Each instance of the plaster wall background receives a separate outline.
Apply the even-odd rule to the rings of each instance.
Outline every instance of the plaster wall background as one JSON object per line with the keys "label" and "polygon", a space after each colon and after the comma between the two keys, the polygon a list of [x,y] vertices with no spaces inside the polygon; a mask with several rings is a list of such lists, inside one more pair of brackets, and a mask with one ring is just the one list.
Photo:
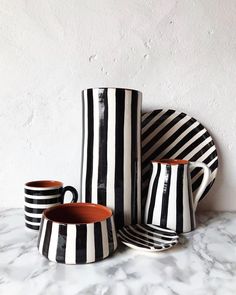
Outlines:
{"label": "plaster wall background", "polygon": [[80,182],[81,120],[81,90],[88,87],[99,86],[114,86],[134,88],[143,91],[143,109],[171,108],[183,111],[199,120],[211,133],[218,147],[220,166],[217,181],[207,197],[200,205],[201,210],[236,210],[236,82],[236,1],[231,0],[167,1],[122,0],[118,1],[108,0],[44,0],[35,1],[17,0],[0,0],[0,166],[0,206],[23,207],[23,185],[25,181],[36,179],[57,179],[79,188]]}

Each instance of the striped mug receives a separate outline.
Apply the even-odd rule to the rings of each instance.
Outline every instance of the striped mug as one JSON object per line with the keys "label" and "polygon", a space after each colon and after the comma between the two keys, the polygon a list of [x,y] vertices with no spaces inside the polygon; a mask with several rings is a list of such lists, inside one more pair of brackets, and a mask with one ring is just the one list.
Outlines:
{"label": "striped mug", "polygon": [[39,230],[42,214],[44,210],[55,205],[59,204],[64,203],[64,197],[66,192],[69,191],[72,193],[72,203],[77,202],[78,198],[78,194],[76,189],[71,186],[67,186],[63,188],[63,183],[59,181],[49,180],[41,180],[35,181],[27,182],[24,187],[25,199],[25,205],[24,209],[25,213],[25,226],[30,229]]}
{"label": "striped mug", "polygon": [[[145,208],[145,223],[158,225],[164,228],[169,228],[174,230],[178,233],[182,233],[191,231],[196,228],[195,212],[198,203],[205,189],[209,182],[210,176],[210,170],[207,165],[201,162],[190,162],[186,160],[182,160],[172,159],[166,160],[152,161],[152,173],[149,185],[148,195]],[[203,178],[200,187],[193,198],[190,171],[195,168],[203,169]]]}

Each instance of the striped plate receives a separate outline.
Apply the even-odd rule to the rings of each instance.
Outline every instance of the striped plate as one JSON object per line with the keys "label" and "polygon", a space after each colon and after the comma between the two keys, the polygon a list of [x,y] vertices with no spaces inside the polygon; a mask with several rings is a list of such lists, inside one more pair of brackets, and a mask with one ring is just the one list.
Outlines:
{"label": "striped plate", "polygon": [[178,243],[178,236],[175,231],[169,229],[165,229],[160,227],[156,225],[148,224],[137,224],[135,225],[130,225],[124,227],[118,231],[118,236],[123,243],[129,247],[134,249],[141,250],[149,252],[156,252],[166,250],[172,247]]}
{"label": "striped plate", "polygon": [[[182,112],[174,110],[161,109],[150,112],[142,113],[142,205],[144,209],[146,200],[151,170],[151,166],[150,161],[158,159],[183,159],[191,161],[197,161],[204,162],[211,169],[211,176],[209,184],[202,196],[202,198],[208,193],[216,177],[218,165],[218,159],[216,147],[211,136],[204,126],[195,119]],[[195,168],[191,173],[193,193],[200,187],[203,175],[203,171],[199,168]]]}

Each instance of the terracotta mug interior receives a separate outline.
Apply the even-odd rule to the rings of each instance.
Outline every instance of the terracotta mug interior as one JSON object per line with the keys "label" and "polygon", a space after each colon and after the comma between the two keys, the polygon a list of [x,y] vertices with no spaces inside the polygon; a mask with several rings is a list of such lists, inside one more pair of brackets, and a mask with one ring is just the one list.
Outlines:
{"label": "terracotta mug interior", "polygon": [[59,181],[51,180],[40,180],[36,181],[31,181],[26,183],[25,186],[33,188],[43,188],[58,187],[62,187],[63,185],[63,183]]}
{"label": "terracotta mug interior", "polygon": [[112,216],[112,211],[108,208],[104,206],[90,203],[72,203],[68,204],[64,204],[55,206],[45,210],[43,215],[48,219],[54,222],[65,224],[84,224],[100,222]]}
{"label": "terracotta mug interior", "polygon": [[162,160],[156,160],[151,162],[154,163],[166,164],[170,165],[182,165],[190,163],[188,162],[190,161],[179,159],[160,159]]}

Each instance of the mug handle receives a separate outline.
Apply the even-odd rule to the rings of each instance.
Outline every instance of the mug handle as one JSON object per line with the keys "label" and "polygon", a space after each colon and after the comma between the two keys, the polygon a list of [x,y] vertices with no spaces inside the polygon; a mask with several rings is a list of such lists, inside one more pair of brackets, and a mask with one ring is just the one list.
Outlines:
{"label": "mug handle", "polygon": [[78,200],[78,193],[76,189],[74,187],[70,186],[67,186],[63,188],[61,198],[62,198],[62,202],[60,203],[64,204],[64,200],[65,194],[68,190],[69,191],[72,193],[72,198],[71,203],[76,203]]}
{"label": "mug handle", "polygon": [[199,162],[190,162],[190,168],[194,169],[195,168],[202,168],[203,170],[203,178],[201,183],[196,193],[195,198],[193,203],[193,207],[194,211],[196,210],[198,203],[208,184],[210,179],[211,174],[211,170],[209,168],[205,163]]}

